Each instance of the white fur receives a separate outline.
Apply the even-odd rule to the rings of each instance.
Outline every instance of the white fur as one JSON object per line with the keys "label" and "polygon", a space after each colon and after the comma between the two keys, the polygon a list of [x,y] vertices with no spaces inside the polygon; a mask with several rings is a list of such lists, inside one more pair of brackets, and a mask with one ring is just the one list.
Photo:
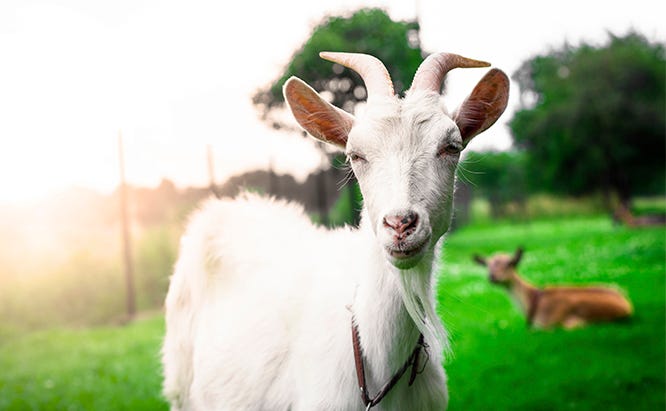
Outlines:
{"label": "white fur", "polygon": [[[406,374],[374,410],[444,410],[449,402],[441,356],[446,347],[446,334],[436,314],[433,286],[441,240],[450,225],[455,171],[460,153],[441,154],[441,147],[453,144],[462,148],[462,136],[435,92],[413,92],[402,101],[396,97],[373,99],[356,119],[345,143],[347,155],[361,154],[364,159],[351,162],[365,199],[360,228],[328,230],[312,225],[300,206],[245,193],[233,200],[209,200],[194,214],[184,237],[166,301],[166,335],[163,348],[164,392],[174,410],[364,410],[357,384],[351,336],[352,317],[358,325],[369,391],[373,397],[410,356],[420,333],[424,333],[429,360],[410,388]],[[400,248],[423,251],[410,258],[393,257],[397,242],[383,221],[386,216],[404,215],[405,210],[419,213],[419,225]]]}
{"label": "white fur", "polygon": [[[400,276],[382,257],[367,259],[368,254],[377,254],[368,229],[327,231],[313,226],[298,206],[243,193],[237,200],[209,200],[195,216],[182,240],[180,254],[167,299],[167,333],[164,344],[164,392],[175,410],[363,410],[356,381],[350,330],[351,312],[355,312],[366,358],[366,371],[372,396],[384,384],[409,355],[418,338],[418,333],[402,306]],[[405,403],[423,410],[441,409],[446,402],[445,378],[441,365],[441,345],[430,340],[429,360],[426,370],[409,389],[406,376],[377,409],[405,409]],[[430,268],[402,274],[421,275]],[[250,258],[247,249],[262,250]],[[389,315],[391,321],[377,321]]]}

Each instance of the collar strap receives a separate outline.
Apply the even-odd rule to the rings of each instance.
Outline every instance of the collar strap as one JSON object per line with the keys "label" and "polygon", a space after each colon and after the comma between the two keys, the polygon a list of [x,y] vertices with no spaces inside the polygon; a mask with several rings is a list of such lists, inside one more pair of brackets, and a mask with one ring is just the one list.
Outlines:
{"label": "collar strap", "polygon": [[[411,365],[411,372],[409,382],[410,387],[413,383],[417,374],[422,372],[427,362],[428,356],[427,350],[428,346],[424,341],[424,336],[420,334],[418,341],[412,353],[401,367],[372,399],[369,395],[366,383],[364,366],[360,344],[359,330],[353,318],[352,319],[352,337],[354,356],[357,378],[362,400],[367,410],[373,407],[379,403],[397,383]],[[419,368],[419,356],[422,347],[426,354],[426,362],[420,370]]]}

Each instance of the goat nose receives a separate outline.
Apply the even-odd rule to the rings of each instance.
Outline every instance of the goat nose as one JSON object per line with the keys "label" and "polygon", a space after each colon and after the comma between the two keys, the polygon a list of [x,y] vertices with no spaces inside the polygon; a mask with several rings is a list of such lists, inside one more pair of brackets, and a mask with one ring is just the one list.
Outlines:
{"label": "goat nose", "polygon": [[383,222],[384,226],[395,233],[393,234],[399,239],[403,239],[414,232],[418,223],[418,215],[412,211],[405,214],[392,215],[384,217]]}

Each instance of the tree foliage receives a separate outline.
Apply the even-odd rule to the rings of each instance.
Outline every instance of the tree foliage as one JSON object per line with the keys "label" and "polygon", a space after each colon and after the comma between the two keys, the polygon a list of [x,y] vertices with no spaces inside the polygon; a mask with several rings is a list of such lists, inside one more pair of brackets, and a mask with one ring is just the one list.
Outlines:
{"label": "tree foliage", "polygon": [[598,191],[617,194],[624,203],[637,194],[664,192],[665,120],[665,62],[663,45],[651,43],[639,34],[632,32],[623,37],[610,34],[608,43],[602,48],[583,43],[580,47],[565,46],[548,54],[530,59],[512,76],[521,88],[521,106],[510,123],[516,145],[528,151],[530,175],[545,189],[575,195]]}
{"label": "tree foliage", "polygon": [[523,207],[527,197],[528,191],[526,171],[526,164],[527,158],[526,153],[515,151],[504,151],[498,152],[491,151],[487,152],[468,152],[461,167],[461,176],[463,181],[469,182],[474,188],[474,192],[483,196],[488,200],[492,217],[496,218],[505,216],[509,205],[513,204],[519,207]]}
{"label": "tree foliage", "polygon": [[412,77],[422,60],[422,54],[419,41],[419,26],[417,22],[394,22],[382,9],[362,9],[349,16],[329,16],[318,25],[311,36],[301,48],[297,50],[282,74],[266,88],[260,90],[253,96],[253,101],[263,112],[264,118],[274,108],[283,104],[282,87],[291,76],[300,77],[318,91],[329,93],[333,104],[351,112],[356,103],[365,99],[366,95],[362,80],[355,72],[319,58],[320,51],[341,51],[371,54],[380,59],[386,66],[393,80],[396,92],[401,93],[411,84]]}

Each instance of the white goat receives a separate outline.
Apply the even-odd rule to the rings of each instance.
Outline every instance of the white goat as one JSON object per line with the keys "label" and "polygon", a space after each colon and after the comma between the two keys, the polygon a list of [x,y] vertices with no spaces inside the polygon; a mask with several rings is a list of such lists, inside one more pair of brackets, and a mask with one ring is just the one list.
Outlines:
{"label": "white goat", "polygon": [[359,410],[375,407],[386,410],[443,410],[449,402],[445,374],[441,364],[447,337],[434,308],[433,279],[442,237],[450,225],[455,174],[460,152],[474,136],[491,126],[506,108],[509,83],[505,73],[492,68],[451,118],[441,103],[440,89],[444,75],[454,67],[487,67],[486,63],[444,53],[429,56],[421,65],[404,100],[395,96],[388,72],[380,60],[368,55],[344,53],[322,53],[322,57],[356,70],[365,82],[369,97],[363,116],[355,117],[329,104],[297,77],[287,80],[283,92],[298,123],[314,137],[345,150],[364,196],[361,227],[327,230],[312,225],[300,206],[244,193],[234,200],[209,200],[192,218],[181,244],[180,253],[166,301],[166,335],[163,348],[164,392],[174,410]]}

